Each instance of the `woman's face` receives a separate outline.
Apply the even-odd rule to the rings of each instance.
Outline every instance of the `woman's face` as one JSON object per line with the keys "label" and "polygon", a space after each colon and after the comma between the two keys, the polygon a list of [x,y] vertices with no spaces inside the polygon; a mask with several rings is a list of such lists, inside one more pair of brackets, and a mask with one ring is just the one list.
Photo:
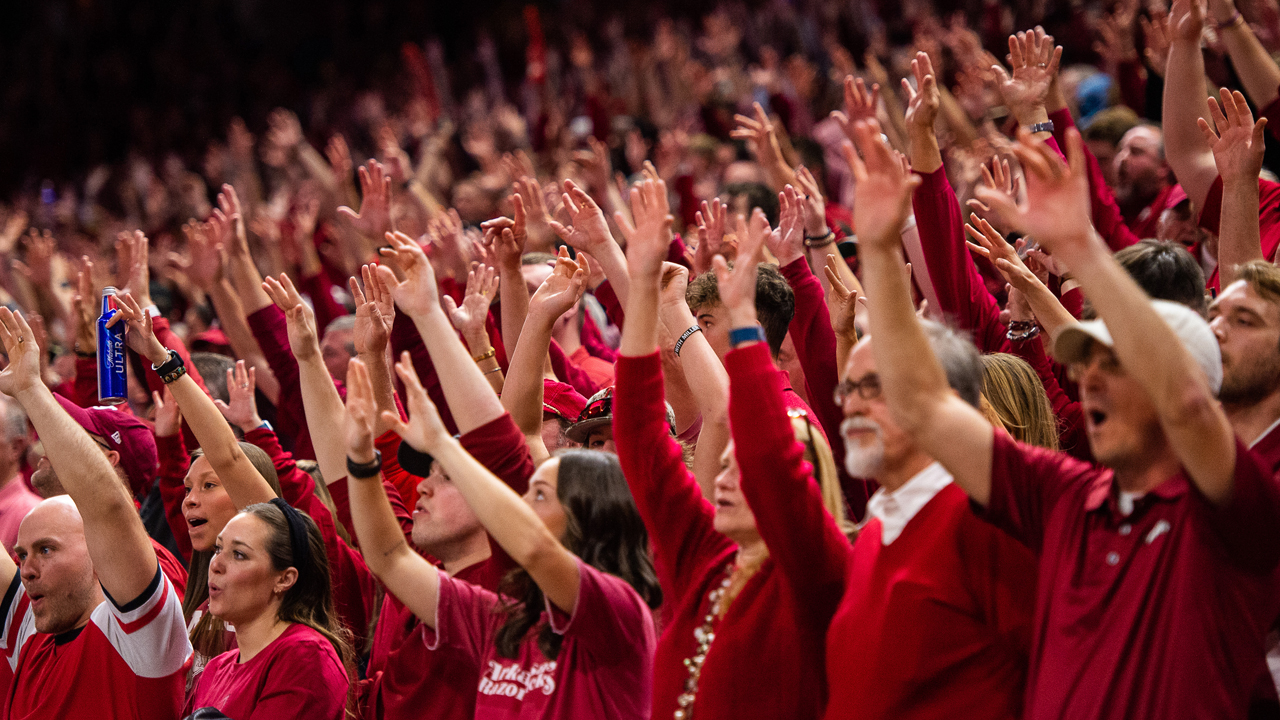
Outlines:
{"label": "woman's face", "polygon": [[567,516],[557,494],[557,482],[560,459],[554,457],[541,464],[530,479],[529,488],[524,498],[556,537],[563,541],[567,527]]}
{"label": "woman's face", "polygon": [[734,444],[731,440],[721,456],[721,470],[715,479],[713,500],[715,505],[714,528],[719,532],[740,545],[744,545],[760,538],[754,516],[740,488],[740,472],[734,452]]}
{"label": "woman's face", "polygon": [[182,506],[182,512],[186,522],[193,549],[197,551],[207,551],[213,548],[217,536],[232,517],[236,515],[237,509],[222,485],[220,480],[205,457],[201,456],[193,462],[184,481],[185,495]]}
{"label": "woman's face", "polygon": [[277,606],[285,593],[297,578],[296,568],[276,571],[267,550],[270,528],[264,521],[253,515],[242,513],[232,517],[217,537],[208,571],[209,612],[235,626],[262,614],[264,610],[273,612],[273,604]]}

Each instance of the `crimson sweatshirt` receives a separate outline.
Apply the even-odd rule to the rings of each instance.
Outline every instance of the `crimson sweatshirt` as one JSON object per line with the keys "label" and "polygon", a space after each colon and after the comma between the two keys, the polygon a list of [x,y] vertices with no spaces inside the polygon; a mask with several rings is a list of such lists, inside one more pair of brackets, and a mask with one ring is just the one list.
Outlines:
{"label": "crimson sweatshirt", "polygon": [[[614,399],[614,436],[620,463],[652,542],[656,571],[664,592],[663,631],[656,650],[652,718],[672,718],[690,675],[683,662],[696,654],[698,646],[694,633],[710,610],[709,593],[720,586],[736,556],[737,545],[714,529],[714,508],[703,496],[695,479],[682,462],[682,450],[666,427],[661,359],[657,353],[641,357],[619,357]],[[799,592],[770,557],[745,585],[715,628],[715,638],[702,666],[693,713],[694,718],[750,718],[758,720],[820,717],[823,694],[822,668],[823,640],[814,623],[803,620],[811,606],[807,601],[808,587]],[[770,382],[782,385],[781,373],[771,363],[766,347],[763,357]]]}

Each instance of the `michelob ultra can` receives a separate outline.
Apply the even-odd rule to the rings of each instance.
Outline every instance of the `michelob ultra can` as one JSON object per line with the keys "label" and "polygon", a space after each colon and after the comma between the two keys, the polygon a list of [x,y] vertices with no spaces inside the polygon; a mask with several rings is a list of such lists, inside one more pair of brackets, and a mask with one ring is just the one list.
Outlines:
{"label": "michelob ultra can", "polygon": [[127,398],[127,385],[125,335],[126,324],[120,321],[110,328],[106,326],[119,307],[116,287],[104,287],[101,304],[101,314],[97,322],[97,373],[99,402],[104,405],[114,405],[124,403]]}

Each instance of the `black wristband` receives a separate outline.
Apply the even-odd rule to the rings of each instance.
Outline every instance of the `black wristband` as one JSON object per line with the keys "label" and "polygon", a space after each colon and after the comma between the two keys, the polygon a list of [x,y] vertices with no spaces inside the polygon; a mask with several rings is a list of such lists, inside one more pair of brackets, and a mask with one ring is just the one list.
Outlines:
{"label": "black wristband", "polygon": [[170,349],[168,360],[158,366],[153,364],[152,368],[160,377],[165,384],[171,384],[182,376],[186,374],[185,364],[181,356],[174,350]]}
{"label": "black wristband", "polygon": [[346,460],[348,475],[350,478],[361,479],[374,477],[380,474],[382,467],[382,459],[380,451],[375,449],[373,460],[367,463],[357,463],[349,455]]}
{"label": "black wristband", "polygon": [[703,331],[701,327],[695,324],[686,330],[676,342],[673,351],[678,358],[683,345],[689,337],[691,337],[694,333]]}

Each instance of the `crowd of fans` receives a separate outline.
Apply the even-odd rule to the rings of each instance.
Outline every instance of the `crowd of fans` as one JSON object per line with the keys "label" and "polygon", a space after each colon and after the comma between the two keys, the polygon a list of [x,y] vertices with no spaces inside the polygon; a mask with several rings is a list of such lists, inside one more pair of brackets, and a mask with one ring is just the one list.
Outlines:
{"label": "crowd of fans", "polygon": [[[236,118],[194,169],[176,152],[152,163],[146,151],[13,196],[0,221],[0,394],[0,684],[5,718],[1237,718],[1280,718],[1280,184],[1266,167],[1267,134],[1280,135],[1280,11],[1273,0],[1176,0],[1171,7],[1122,1],[1051,16],[1071,36],[1064,49],[1025,7],[940,17],[926,3],[860,11],[852,44],[830,6],[714,9],[695,25],[662,19],[642,42],[603,22],[604,39],[542,29],[553,21],[526,7],[525,77],[505,80],[492,41],[476,48],[485,82],[455,95],[438,46],[402,48],[403,89],[355,92],[348,131],[310,140],[333,123],[276,108],[258,138]],[[124,328],[128,398],[110,406],[99,395],[100,341]]]}

